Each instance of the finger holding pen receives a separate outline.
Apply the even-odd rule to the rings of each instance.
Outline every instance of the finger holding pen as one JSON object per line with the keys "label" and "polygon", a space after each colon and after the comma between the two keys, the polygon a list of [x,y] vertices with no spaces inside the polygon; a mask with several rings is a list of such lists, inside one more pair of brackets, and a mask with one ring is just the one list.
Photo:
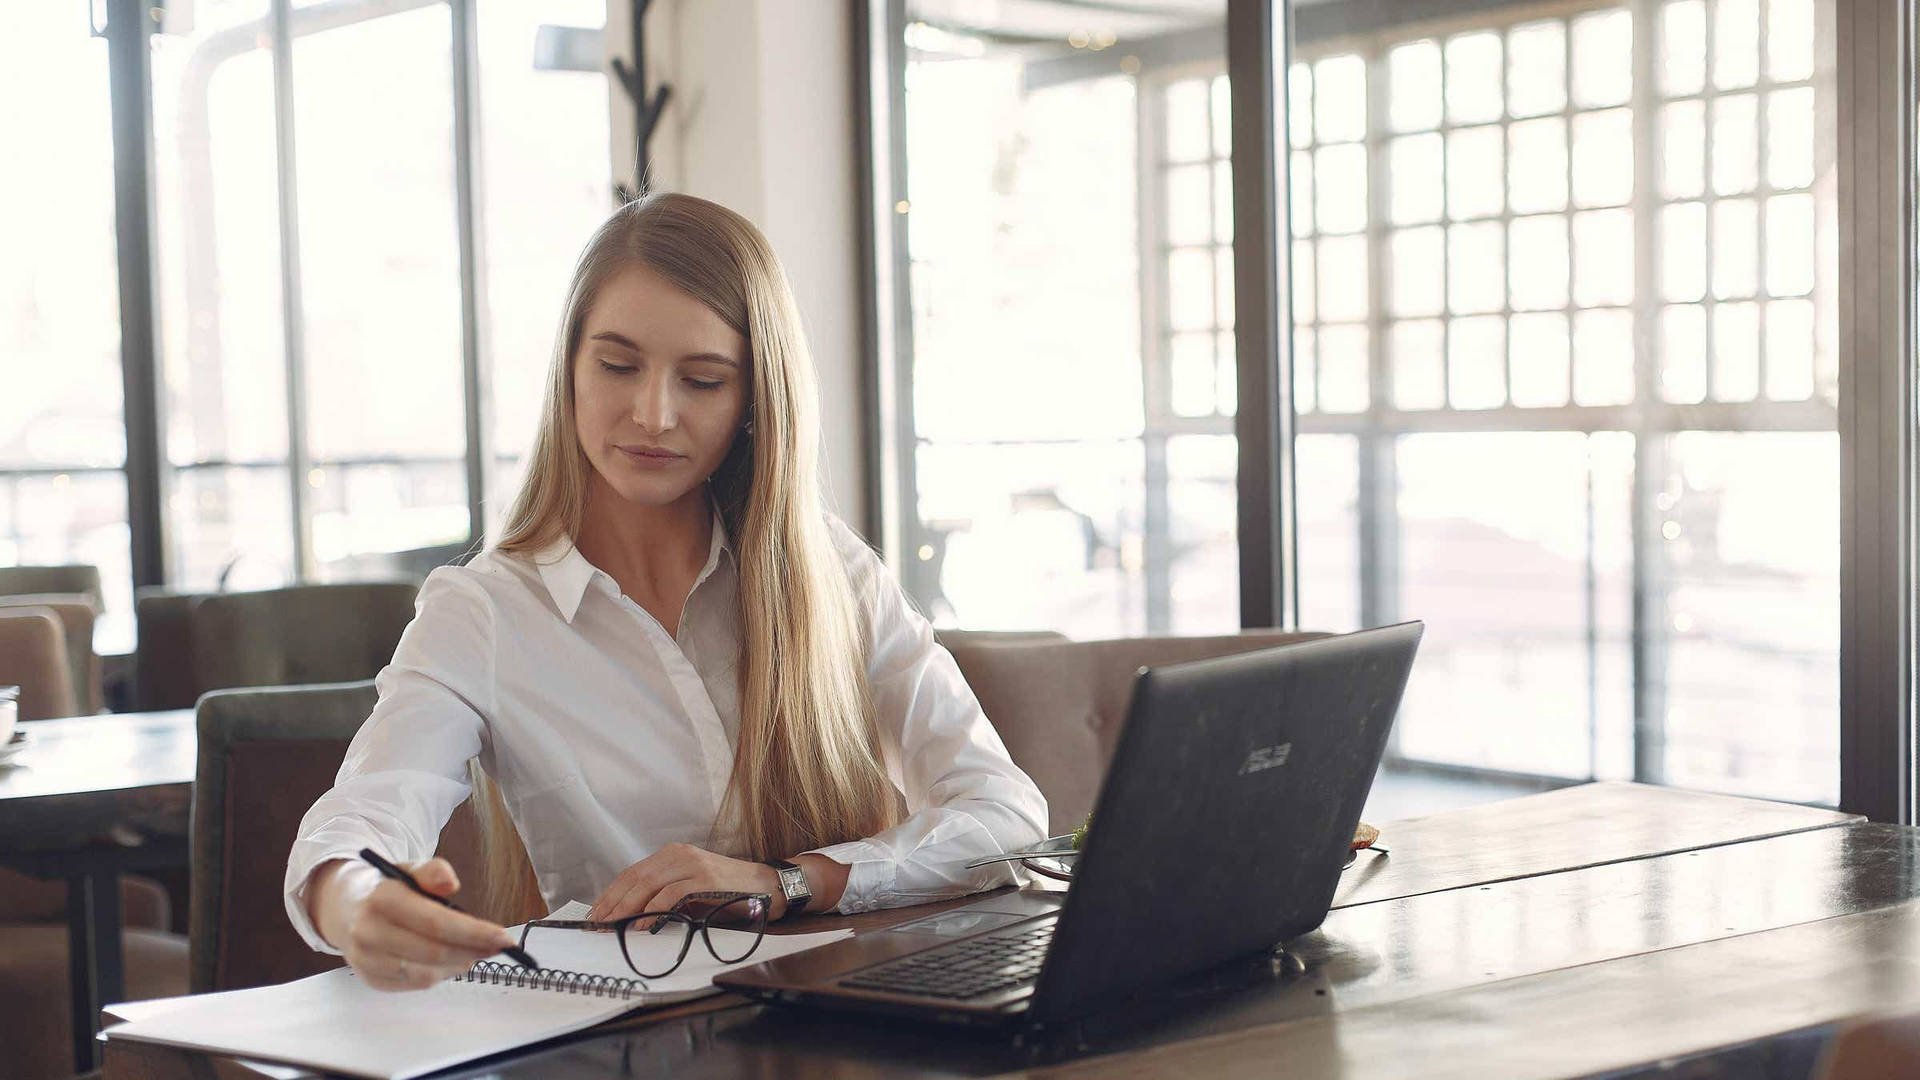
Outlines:
{"label": "finger holding pen", "polygon": [[466,971],[473,963],[501,952],[515,944],[505,928],[445,905],[445,898],[458,890],[458,878],[443,858],[413,866],[420,892],[401,879],[384,879],[361,860],[335,860],[316,871],[314,912],[323,937],[339,949],[358,975],[371,987],[384,990],[422,989]]}

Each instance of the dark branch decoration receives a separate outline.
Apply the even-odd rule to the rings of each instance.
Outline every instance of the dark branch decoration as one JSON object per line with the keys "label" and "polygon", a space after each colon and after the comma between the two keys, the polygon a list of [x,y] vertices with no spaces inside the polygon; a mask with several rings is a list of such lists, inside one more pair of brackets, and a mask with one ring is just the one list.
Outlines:
{"label": "dark branch decoration", "polygon": [[648,189],[649,163],[648,148],[656,125],[671,96],[671,88],[664,84],[657,87],[650,101],[647,96],[645,38],[645,16],[652,0],[633,0],[631,25],[632,35],[632,63],[616,56],[611,62],[614,76],[635,107],[635,185],[631,187],[616,180],[613,188],[618,203],[625,204],[645,194]]}

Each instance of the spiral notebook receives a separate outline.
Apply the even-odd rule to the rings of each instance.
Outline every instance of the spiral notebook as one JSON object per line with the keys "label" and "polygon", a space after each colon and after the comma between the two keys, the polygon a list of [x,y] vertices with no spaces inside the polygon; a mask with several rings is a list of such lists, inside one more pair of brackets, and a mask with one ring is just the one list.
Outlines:
{"label": "spiral notebook", "polygon": [[[277,986],[109,1006],[107,1012],[130,1021],[107,1030],[108,1038],[137,1040],[383,1080],[404,1080],[590,1027],[641,1008],[678,1002],[719,992],[711,983],[714,974],[852,937],[852,930],[768,937],[742,964],[722,965],[697,941],[674,974],[640,984],[622,957],[614,934],[537,930],[527,946],[543,966],[539,972],[524,970],[502,956],[483,961],[461,976],[424,991],[389,993],[371,989],[345,967]],[[628,943],[631,948],[674,953],[679,944],[664,937]],[[586,906],[569,905],[552,914],[557,918],[579,918]],[[714,929],[714,935],[735,935],[737,931]]]}

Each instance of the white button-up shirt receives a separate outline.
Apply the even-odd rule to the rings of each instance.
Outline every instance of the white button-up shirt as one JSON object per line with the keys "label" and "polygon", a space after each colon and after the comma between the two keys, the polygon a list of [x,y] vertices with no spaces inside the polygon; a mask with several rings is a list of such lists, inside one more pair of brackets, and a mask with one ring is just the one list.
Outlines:
{"label": "white button-up shirt", "polygon": [[[739,723],[737,572],[718,513],[710,549],[673,636],[565,539],[532,558],[487,549],[464,567],[442,567],[428,576],[391,663],[377,675],[378,703],[350,745],[334,786],[303,817],[284,883],[288,915],[309,945],[332,953],[307,918],[304,888],[315,867],[370,847],[397,863],[431,858],[444,822],[471,791],[465,764],[475,756],[499,785],[550,908],[573,899],[592,901],[623,869],[675,841],[738,856],[737,841],[719,815],[731,773]],[[1047,806],[1037,787],[1012,761],[952,659],[867,545],[838,519],[829,519],[835,547],[846,564],[868,639],[866,666],[886,770],[905,799],[908,817],[879,835],[816,849],[851,868],[837,911],[848,913],[921,902],[1015,883],[1013,863],[965,871],[968,859],[1030,845],[1045,836]]]}

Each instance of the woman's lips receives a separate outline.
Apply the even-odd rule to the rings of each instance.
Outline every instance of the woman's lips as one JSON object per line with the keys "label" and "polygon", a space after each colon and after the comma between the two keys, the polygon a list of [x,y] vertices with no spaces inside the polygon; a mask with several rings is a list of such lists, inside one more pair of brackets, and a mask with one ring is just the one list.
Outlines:
{"label": "woman's lips", "polygon": [[642,449],[619,446],[615,448],[630,462],[638,467],[646,469],[662,469],[669,468],[686,460],[686,455],[659,448]]}

